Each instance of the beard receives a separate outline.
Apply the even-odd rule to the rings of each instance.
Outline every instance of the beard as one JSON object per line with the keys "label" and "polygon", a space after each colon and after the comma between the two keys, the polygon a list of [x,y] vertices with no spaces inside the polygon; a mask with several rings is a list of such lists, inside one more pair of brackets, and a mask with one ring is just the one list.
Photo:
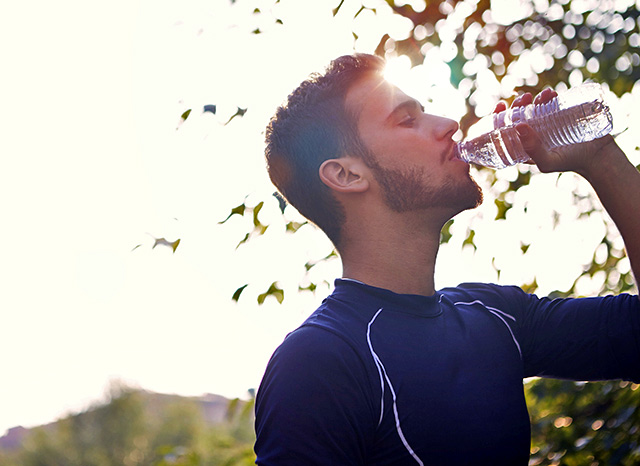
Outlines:
{"label": "beard", "polygon": [[430,208],[451,208],[454,212],[452,216],[462,211],[475,208],[481,204],[483,199],[482,190],[475,181],[468,175],[463,181],[450,176],[437,185],[428,182],[429,178],[424,167],[413,167],[405,169],[399,169],[385,168],[379,165],[377,161],[369,159],[370,167],[383,191],[385,202],[389,208],[398,213],[422,210]]}

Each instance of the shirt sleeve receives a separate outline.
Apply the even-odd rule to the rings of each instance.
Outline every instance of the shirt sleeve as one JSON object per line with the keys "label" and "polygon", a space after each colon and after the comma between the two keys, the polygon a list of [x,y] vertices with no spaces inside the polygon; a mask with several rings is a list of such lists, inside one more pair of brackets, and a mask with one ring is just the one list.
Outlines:
{"label": "shirt sleeve", "polygon": [[522,348],[525,376],[550,377],[584,381],[619,379],[640,383],[640,301],[638,297],[626,294],[591,298],[557,299],[539,298],[534,295],[527,295],[522,292],[518,326],[519,337]]}
{"label": "shirt sleeve", "polygon": [[341,338],[325,329],[313,327],[302,327],[288,336],[271,358],[256,397],[256,463],[261,466],[314,465],[366,465],[367,446],[372,444],[377,421],[373,404],[374,396],[364,364],[352,347]]}

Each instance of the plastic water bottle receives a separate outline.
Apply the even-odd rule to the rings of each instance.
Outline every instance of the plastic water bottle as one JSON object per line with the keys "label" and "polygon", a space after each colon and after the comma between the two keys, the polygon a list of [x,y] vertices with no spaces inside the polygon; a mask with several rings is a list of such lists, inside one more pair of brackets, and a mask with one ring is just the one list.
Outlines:
{"label": "plastic water bottle", "polygon": [[479,136],[457,144],[457,155],[463,161],[498,169],[531,160],[521,143],[515,127],[519,122],[526,122],[537,131],[547,149],[588,141],[601,137],[611,132],[613,124],[610,108],[605,104],[603,88],[597,83],[588,83],[573,88],[560,94],[546,103],[512,108],[486,117],[474,126],[485,127],[486,131]]}

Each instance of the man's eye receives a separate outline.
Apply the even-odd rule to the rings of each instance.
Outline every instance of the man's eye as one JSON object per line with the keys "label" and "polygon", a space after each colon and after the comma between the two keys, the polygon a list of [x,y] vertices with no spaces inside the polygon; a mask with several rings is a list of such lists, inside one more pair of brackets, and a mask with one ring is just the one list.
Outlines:
{"label": "man's eye", "polygon": [[410,117],[403,120],[399,123],[399,126],[406,127],[413,127],[416,118],[412,117]]}

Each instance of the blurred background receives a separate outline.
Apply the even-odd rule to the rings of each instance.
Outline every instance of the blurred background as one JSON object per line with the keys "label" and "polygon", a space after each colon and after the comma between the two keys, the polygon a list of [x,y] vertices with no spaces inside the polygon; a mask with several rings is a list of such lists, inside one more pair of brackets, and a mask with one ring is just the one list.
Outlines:
{"label": "blurred background", "polygon": [[[379,54],[388,60],[387,78],[422,101],[428,111],[461,121],[460,139],[478,118],[491,112],[497,102],[552,86],[561,91],[589,80],[602,83],[614,113],[618,141],[636,167],[640,162],[637,137],[640,66],[640,27],[638,2],[627,0],[410,0],[253,0],[123,1],[37,1],[0,4],[1,109],[0,114],[0,353],[0,464],[252,464],[252,400],[271,352],[321,301],[341,272],[330,242],[291,208],[278,202],[263,166],[263,130],[276,107],[299,82],[337,56],[356,51]],[[486,196],[481,208],[461,214],[445,226],[436,275],[438,288],[473,280],[517,285],[543,296],[584,296],[636,291],[621,239],[587,183],[572,174],[540,174],[534,167],[520,166],[497,171],[471,168]],[[637,464],[640,460],[640,391],[636,385],[614,382],[587,384],[531,379],[525,383],[533,422],[532,464]]]}

